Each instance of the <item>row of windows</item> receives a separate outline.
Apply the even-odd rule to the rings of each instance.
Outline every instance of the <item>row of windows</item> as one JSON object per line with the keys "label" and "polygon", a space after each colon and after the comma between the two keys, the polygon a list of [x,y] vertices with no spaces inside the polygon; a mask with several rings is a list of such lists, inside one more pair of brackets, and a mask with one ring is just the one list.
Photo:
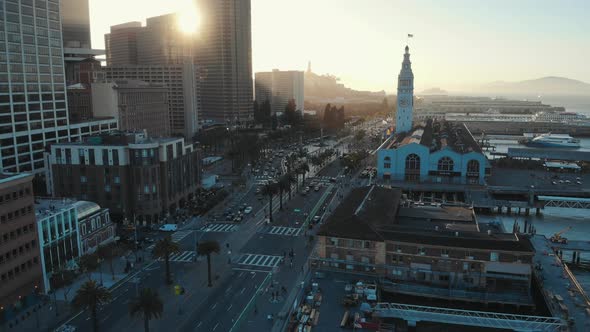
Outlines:
{"label": "row of windows", "polygon": [[7,272],[2,274],[0,278],[2,282],[4,282],[8,280],[11,280],[18,277],[20,273],[23,273],[37,265],[38,265],[39,262],[37,257],[32,258],[34,259],[29,260],[25,263],[23,263],[19,266],[16,267],[12,270],[7,271]]}
{"label": "row of windows", "polygon": [[13,211],[4,213],[5,214],[0,215],[0,223],[3,224],[19,217],[28,215],[28,214],[32,213],[33,209],[31,204],[31,206],[24,207]]}
{"label": "row of windows", "polygon": [[[420,170],[420,157],[415,154],[410,154],[406,157],[405,164],[405,170]],[[454,161],[450,158],[445,156],[439,159],[437,163],[437,170],[442,171],[453,171],[454,167]],[[474,173],[479,173],[479,162],[476,160],[470,160],[467,164],[467,172]],[[391,168],[391,159],[388,155],[384,159],[384,168]]]}
{"label": "row of windows", "polygon": [[[0,265],[7,263],[21,255],[22,255],[26,252],[28,252],[32,249],[36,248],[36,241],[32,240],[31,242],[27,242],[21,245],[17,248],[12,249],[11,251],[7,251],[3,253],[0,253]],[[28,227],[24,226],[22,232],[29,233],[27,232],[32,232],[33,226],[31,223]]]}
{"label": "row of windows", "polygon": [[0,195],[0,205],[8,202],[22,198],[26,195],[27,196],[31,195],[31,189],[28,187],[24,188],[17,191],[13,191],[12,193],[8,193],[4,195]]}

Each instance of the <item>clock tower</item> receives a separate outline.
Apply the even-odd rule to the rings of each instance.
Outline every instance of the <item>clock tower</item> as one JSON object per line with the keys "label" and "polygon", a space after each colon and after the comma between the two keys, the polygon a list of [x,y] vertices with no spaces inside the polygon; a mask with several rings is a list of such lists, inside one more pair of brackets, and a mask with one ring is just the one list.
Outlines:
{"label": "clock tower", "polygon": [[405,49],[404,59],[402,63],[402,68],[398,77],[397,102],[396,129],[396,133],[401,133],[410,131],[412,127],[413,107],[413,100],[414,78],[411,66],[409,48],[407,45]]}

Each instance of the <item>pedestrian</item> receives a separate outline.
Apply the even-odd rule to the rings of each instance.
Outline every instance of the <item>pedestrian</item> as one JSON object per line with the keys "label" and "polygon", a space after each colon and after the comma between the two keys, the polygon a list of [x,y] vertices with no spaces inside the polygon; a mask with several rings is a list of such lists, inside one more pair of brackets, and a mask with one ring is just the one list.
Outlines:
{"label": "pedestrian", "polygon": [[302,274],[304,271],[304,265],[302,265],[301,270]]}
{"label": "pedestrian", "polygon": [[293,266],[293,261],[291,260],[290,264],[290,268],[294,267]]}

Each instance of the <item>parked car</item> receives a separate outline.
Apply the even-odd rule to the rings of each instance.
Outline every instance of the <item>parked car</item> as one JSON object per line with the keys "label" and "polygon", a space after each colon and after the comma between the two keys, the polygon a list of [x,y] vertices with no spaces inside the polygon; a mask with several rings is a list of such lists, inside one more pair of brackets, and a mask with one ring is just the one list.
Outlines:
{"label": "parked car", "polygon": [[252,208],[251,206],[247,206],[244,210],[245,215],[246,214],[250,214],[252,212]]}

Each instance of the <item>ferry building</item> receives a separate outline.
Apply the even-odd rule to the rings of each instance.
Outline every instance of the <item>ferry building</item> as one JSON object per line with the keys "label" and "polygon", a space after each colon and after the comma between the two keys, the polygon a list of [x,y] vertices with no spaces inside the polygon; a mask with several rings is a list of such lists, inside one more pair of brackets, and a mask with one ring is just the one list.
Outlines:
{"label": "ferry building", "polygon": [[411,67],[409,48],[406,45],[402,68],[398,77],[396,126],[395,133],[384,142],[378,150],[377,167],[377,175],[379,179],[386,180],[462,184],[484,184],[486,175],[490,174],[491,167],[489,162],[469,130],[463,123],[449,122],[442,120],[430,120],[416,125],[412,124],[413,112],[413,96],[414,78]]}

